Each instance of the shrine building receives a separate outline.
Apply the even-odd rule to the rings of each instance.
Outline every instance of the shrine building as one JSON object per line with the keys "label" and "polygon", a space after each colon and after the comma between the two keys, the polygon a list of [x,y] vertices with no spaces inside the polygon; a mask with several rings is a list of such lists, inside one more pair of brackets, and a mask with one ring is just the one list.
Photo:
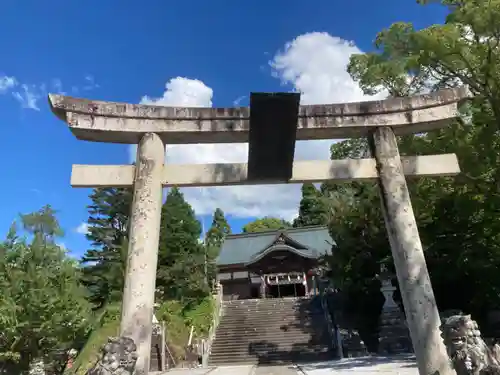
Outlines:
{"label": "shrine building", "polygon": [[326,254],[330,254],[335,241],[330,237],[327,227],[323,226],[310,226],[312,227],[294,228],[228,235],[223,244],[217,262],[218,278],[223,288],[223,296],[225,300],[259,298],[302,297],[315,295],[319,292],[320,282],[318,278],[317,268],[321,257]]}

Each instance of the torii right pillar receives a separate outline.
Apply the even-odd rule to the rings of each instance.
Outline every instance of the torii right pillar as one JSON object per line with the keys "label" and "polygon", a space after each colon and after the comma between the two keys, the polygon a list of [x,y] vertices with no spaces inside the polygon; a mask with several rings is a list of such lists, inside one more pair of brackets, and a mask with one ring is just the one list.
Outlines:
{"label": "torii right pillar", "polygon": [[438,375],[446,375],[455,373],[449,363],[447,354],[438,328],[440,324],[438,310],[430,279],[405,177],[395,134],[390,127],[381,127],[374,130],[370,137],[370,143],[372,155],[376,160],[382,208],[391,249],[410,333],[418,364],[420,375],[433,375],[438,371]]}

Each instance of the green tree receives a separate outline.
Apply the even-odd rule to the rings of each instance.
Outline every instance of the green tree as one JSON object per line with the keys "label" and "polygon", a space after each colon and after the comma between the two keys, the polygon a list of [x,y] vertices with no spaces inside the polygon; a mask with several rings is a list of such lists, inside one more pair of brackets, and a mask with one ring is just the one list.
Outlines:
{"label": "green tree", "polygon": [[[327,210],[327,220],[330,234],[337,244],[332,250],[332,254],[326,257],[327,265],[335,285],[343,291],[345,299],[341,305],[344,317],[349,317],[341,324],[352,324],[359,330],[370,349],[375,350],[377,343],[372,337],[379,324],[378,319],[383,298],[380,294],[379,289],[380,285],[376,276],[379,271],[379,263],[390,256],[390,250],[380,205],[380,200],[377,186],[375,182],[359,182],[337,183],[329,181],[322,184],[321,191]],[[367,157],[367,142],[363,139],[351,139],[334,144],[331,148],[331,159],[338,159]]]}
{"label": "green tree", "polygon": [[55,238],[63,236],[64,233],[59,224],[55,215],[57,213],[50,205],[46,205],[38,211],[24,215],[21,215],[22,224],[24,229],[35,236],[38,236],[51,243],[54,243]]}
{"label": "green tree", "polygon": [[411,23],[398,22],[381,31],[375,39],[375,50],[371,53],[355,55],[351,57],[348,71],[366,93],[373,93],[383,90],[388,91],[391,95],[404,96],[430,89],[467,84],[475,97],[475,103],[483,106],[483,115],[490,116],[497,130],[500,125],[500,77],[498,73],[500,66],[500,51],[498,47],[500,42],[499,24],[500,18],[500,0],[485,1],[473,0],[418,0],[420,4],[438,3],[449,8],[449,12],[444,24],[437,24],[417,31]]}
{"label": "green tree", "polygon": [[[500,204],[499,184],[500,180],[500,146],[498,132],[500,121],[500,77],[498,73],[500,66],[499,32],[500,0],[484,1],[470,0],[460,1],[443,0],[439,1],[419,1],[423,4],[436,3],[449,7],[449,13],[444,23],[417,30],[410,23],[398,22],[377,34],[374,52],[352,56],[348,69],[351,75],[369,95],[383,90],[394,96],[404,96],[467,83],[475,98],[462,109],[463,115],[461,121],[447,128],[424,135],[402,137],[399,141],[401,154],[422,154],[456,152],[463,172],[455,178],[423,178],[408,182],[413,204],[433,283],[434,289],[440,309],[457,308],[473,313],[480,320],[489,309],[498,307],[500,278],[494,270],[500,265],[499,218],[496,213]],[[345,276],[357,274],[370,276],[363,270],[372,268],[385,257],[383,253],[360,260],[353,250],[351,255],[344,253],[345,258],[341,263]],[[365,194],[356,205],[356,210],[375,210],[375,199],[371,202]],[[368,244],[379,243],[376,232],[369,229]],[[350,229],[350,236],[354,241],[360,233]],[[449,290],[462,290],[459,295],[450,295]],[[338,223],[338,231],[346,228],[343,223]],[[351,284],[361,286],[361,280],[354,280]],[[361,222],[362,213],[354,217]]]}
{"label": "green tree", "polygon": [[67,257],[64,250],[53,242],[56,233],[61,232],[58,222],[48,205],[37,212],[21,216],[22,224],[33,237],[30,243],[26,238],[19,238],[13,225],[5,241],[0,244],[0,287],[2,291],[0,298],[0,371],[10,374],[27,374],[31,362],[38,358],[43,358],[46,365],[54,364],[56,352],[77,346],[85,336],[89,327],[90,307],[85,297],[86,289],[79,284],[79,271],[74,261]]}
{"label": "green tree", "polygon": [[216,279],[216,275],[217,271],[215,261],[219,253],[224,240],[227,235],[231,233],[231,228],[224,215],[224,213],[219,207],[214,211],[211,227],[207,232],[205,237],[206,257],[207,262],[206,267],[207,280],[209,285],[212,285]]}
{"label": "green tree", "polygon": [[327,207],[320,191],[311,183],[304,183],[302,186],[302,198],[300,202],[298,217],[294,220],[293,225],[295,227],[300,227],[316,225],[325,225],[327,222]]}
{"label": "green tree", "polygon": [[231,233],[231,228],[225,217],[224,212],[220,208],[216,208],[216,209],[213,215],[212,222],[210,229],[206,232],[206,244],[210,247],[216,248],[220,248],[226,236]]}
{"label": "green tree", "polygon": [[129,221],[132,199],[132,189],[112,188],[96,188],[90,196],[92,202],[88,207],[89,214],[87,239],[91,242],[92,248],[86,251],[81,260],[83,276],[81,281],[89,288],[91,302],[98,308],[109,302],[120,301],[123,291],[128,245],[128,233]]}
{"label": "green tree", "polygon": [[265,218],[258,219],[243,226],[242,230],[244,233],[257,232],[269,230],[276,230],[280,229],[291,228],[292,224],[284,219],[269,217],[263,217]]}
{"label": "green tree", "polygon": [[208,292],[208,286],[205,281],[205,249],[199,240],[201,233],[201,223],[196,219],[194,211],[178,188],[170,189],[162,209],[157,280],[157,287],[165,299],[203,298]]}

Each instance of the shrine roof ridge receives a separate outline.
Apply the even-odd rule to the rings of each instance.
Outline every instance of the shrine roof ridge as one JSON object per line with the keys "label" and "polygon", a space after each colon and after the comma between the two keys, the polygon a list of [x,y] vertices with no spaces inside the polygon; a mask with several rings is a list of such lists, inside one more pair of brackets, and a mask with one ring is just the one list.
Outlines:
{"label": "shrine roof ridge", "polygon": [[[75,98],[67,96],[49,94],[49,102],[52,110],[59,118],[68,123],[70,129],[77,138],[83,140],[101,142],[137,144],[144,134],[150,132],[158,134],[165,144],[222,143],[241,143],[249,141],[250,117],[250,107],[221,108],[175,107],[109,102]],[[298,108],[296,135],[296,140],[327,139],[340,139],[365,136],[376,126],[391,126],[397,135],[425,132],[443,127],[459,116],[458,109],[459,105],[470,97],[467,85],[409,97],[392,97],[388,99],[348,103],[316,105],[302,105]]]}
{"label": "shrine roof ridge", "polygon": [[229,234],[225,236],[226,239],[243,238],[257,236],[262,236],[272,234],[284,233],[293,232],[293,233],[307,231],[305,232],[317,231],[321,231],[328,230],[328,227],[325,225],[308,225],[310,226],[294,227],[275,229],[268,229],[256,232],[249,232],[235,233]]}

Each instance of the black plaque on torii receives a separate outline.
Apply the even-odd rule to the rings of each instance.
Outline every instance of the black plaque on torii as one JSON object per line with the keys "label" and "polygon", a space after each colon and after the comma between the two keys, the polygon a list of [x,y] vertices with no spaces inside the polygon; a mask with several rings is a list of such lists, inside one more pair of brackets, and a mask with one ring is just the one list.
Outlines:
{"label": "black plaque on torii", "polygon": [[248,170],[248,180],[263,183],[267,181],[271,183],[282,182],[288,182],[292,177],[293,162],[294,156],[300,99],[300,93],[250,93],[250,118],[249,141]]}

